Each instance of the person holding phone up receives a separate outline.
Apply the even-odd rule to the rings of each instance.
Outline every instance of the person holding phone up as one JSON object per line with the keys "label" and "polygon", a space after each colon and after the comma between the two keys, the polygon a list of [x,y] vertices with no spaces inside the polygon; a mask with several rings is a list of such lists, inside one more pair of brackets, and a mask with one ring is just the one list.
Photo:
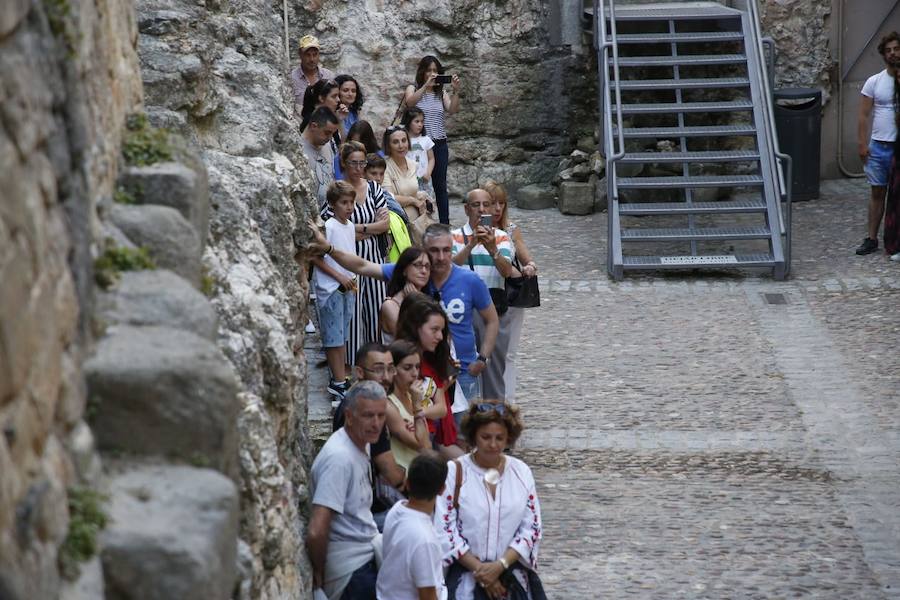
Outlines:
{"label": "person holding phone up", "polygon": [[[449,224],[449,201],[447,185],[447,170],[449,162],[449,154],[445,121],[446,114],[454,114],[459,111],[460,103],[459,91],[461,83],[458,75],[444,75],[444,68],[435,56],[427,55],[420,60],[416,72],[415,85],[407,85],[403,101],[407,107],[417,107],[424,112],[425,129],[435,144],[433,149],[435,164],[431,177],[434,189],[440,223]],[[444,88],[449,83],[450,91]]]}
{"label": "person holding phone up", "polygon": [[[522,276],[512,263],[515,255],[515,246],[507,232],[493,226],[494,198],[484,189],[476,188],[467,193],[465,208],[468,221],[463,227],[452,231],[453,245],[453,262],[462,267],[467,266],[478,275],[489,289],[500,319],[499,330],[493,352],[481,376],[482,380],[482,397],[489,399],[505,399],[506,393],[504,381],[504,375],[511,336],[511,323],[506,304],[505,278]],[[477,315],[473,321],[477,340],[483,339],[485,330],[484,323]],[[474,398],[468,398],[470,404]]]}

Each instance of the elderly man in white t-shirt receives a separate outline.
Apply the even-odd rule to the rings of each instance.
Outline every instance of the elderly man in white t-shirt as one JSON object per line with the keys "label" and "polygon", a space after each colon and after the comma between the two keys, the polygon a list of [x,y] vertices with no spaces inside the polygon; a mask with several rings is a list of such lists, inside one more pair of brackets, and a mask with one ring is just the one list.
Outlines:
{"label": "elderly man in white t-shirt", "polygon": [[878,249],[878,233],[885,207],[885,196],[897,132],[896,118],[898,109],[895,97],[895,83],[900,65],[900,34],[892,32],[881,40],[877,48],[886,63],[886,69],[870,77],[862,87],[858,123],[858,138],[859,154],[872,190],[868,208],[868,227],[867,236],[855,252],[860,256],[874,252]]}
{"label": "elderly man in white t-shirt", "polygon": [[363,381],[354,385],[344,397],[345,422],[343,427],[332,434],[315,459],[311,471],[312,509],[306,542],[313,571],[313,585],[319,598],[322,590],[329,600],[344,598],[374,598],[378,565],[381,554],[381,538],[372,514],[372,475],[369,446],[377,441],[384,426],[387,402],[385,390],[377,381]]}

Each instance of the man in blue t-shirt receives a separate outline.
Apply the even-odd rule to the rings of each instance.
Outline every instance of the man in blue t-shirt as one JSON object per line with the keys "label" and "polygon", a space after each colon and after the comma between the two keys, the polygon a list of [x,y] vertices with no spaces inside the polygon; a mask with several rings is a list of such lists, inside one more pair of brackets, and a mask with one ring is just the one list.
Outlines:
{"label": "man in blue t-shirt", "polygon": [[[430,280],[423,292],[433,297],[440,302],[447,316],[457,358],[462,366],[457,382],[469,403],[481,395],[479,376],[485,367],[493,350],[499,327],[499,319],[485,283],[471,270],[457,266],[452,261],[452,238],[449,226],[442,224],[433,224],[427,228],[423,236],[423,245],[431,260],[431,271]],[[394,264],[379,265],[361,258],[355,255],[331,248],[327,241],[320,234],[317,239],[321,248],[343,267],[360,275],[387,280],[393,275]],[[473,323],[473,315],[476,309],[483,319],[485,330],[480,349],[476,345]]]}

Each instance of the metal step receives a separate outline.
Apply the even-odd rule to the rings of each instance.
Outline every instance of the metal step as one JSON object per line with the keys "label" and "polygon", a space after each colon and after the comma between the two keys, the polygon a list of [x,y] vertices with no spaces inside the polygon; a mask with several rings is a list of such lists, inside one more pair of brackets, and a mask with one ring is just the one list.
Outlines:
{"label": "metal step", "polygon": [[763,178],[759,175],[736,175],[714,176],[702,176],[639,177],[617,179],[617,186],[621,189],[675,189],[709,187],[758,187],[763,185]]}
{"label": "metal step", "polygon": [[[743,33],[739,31],[717,31],[715,32],[658,33],[638,34],[621,34],[617,35],[617,40],[619,44],[642,44],[669,43],[673,42],[680,43],[743,41]],[[610,41],[609,37],[606,41]]]}
{"label": "metal step", "polygon": [[771,254],[764,253],[756,254],[730,255],[670,256],[623,256],[623,265],[625,269],[670,269],[701,267],[773,267],[775,263]]}
{"label": "metal step", "polygon": [[633,216],[673,215],[686,214],[728,214],[764,212],[767,207],[765,202],[760,199],[750,200],[722,201],[718,202],[693,202],[689,205],[685,202],[624,203],[619,205],[619,214]]}
{"label": "metal step", "polygon": [[[751,124],[742,124],[740,125],[705,126],[679,127],[657,127],[627,128],[623,129],[623,136],[629,139],[652,138],[704,137],[733,136],[755,136],[756,132],[755,126]],[[618,136],[618,130],[613,127],[613,135]]]}
{"label": "metal step", "polygon": [[618,88],[623,91],[639,90],[637,91],[665,89],[712,89],[745,87],[749,86],[749,79],[741,77],[733,78],[680,79],[633,80],[621,80],[617,87],[615,81],[611,82],[612,89]]}
{"label": "metal step", "polygon": [[697,162],[720,162],[755,161],[759,159],[759,153],[754,150],[737,150],[733,151],[702,151],[672,152],[642,152],[628,153],[618,162],[625,163],[674,163]]}
{"label": "metal step", "polygon": [[[741,16],[741,11],[729,8],[710,2],[703,6],[677,4],[670,6],[656,6],[651,8],[646,5],[640,6],[619,6],[616,10],[616,21],[649,21],[672,20],[709,19],[738,18]],[[593,7],[585,8],[586,13],[593,15]],[[609,18],[608,10],[605,17]]]}
{"label": "metal step", "polygon": [[[733,101],[705,102],[659,103],[637,104],[622,104],[622,115],[647,114],[666,114],[689,113],[721,112],[738,111],[749,111],[753,109],[753,103],[749,100],[737,100]],[[616,104],[611,108],[616,111]]]}
{"label": "metal step", "polygon": [[766,226],[735,226],[731,227],[683,228],[622,228],[621,233],[622,241],[648,242],[671,241],[753,239],[768,239],[771,235],[770,229]]}
{"label": "metal step", "polygon": [[[746,55],[742,54],[722,54],[720,55],[690,55],[668,56],[659,56],[619,57],[619,67],[635,67],[704,65],[742,64],[746,62]],[[612,66],[614,59],[611,57],[608,62]]]}

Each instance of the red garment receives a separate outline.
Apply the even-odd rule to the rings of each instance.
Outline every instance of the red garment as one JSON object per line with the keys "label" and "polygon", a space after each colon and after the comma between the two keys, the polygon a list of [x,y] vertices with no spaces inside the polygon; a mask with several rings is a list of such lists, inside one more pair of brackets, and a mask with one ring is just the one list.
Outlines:
{"label": "red garment", "polygon": [[436,442],[441,445],[447,446],[456,444],[457,440],[457,432],[455,420],[452,413],[452,404],[447,395],[446,381],[438,376],[433,366],[432,366],[423,355],[421,362],[421,377],[432,377],[435,383],[438,388],[444,391],[445,396],[446,416],[438,420],[428,420],[429,431],[434,433]]}

